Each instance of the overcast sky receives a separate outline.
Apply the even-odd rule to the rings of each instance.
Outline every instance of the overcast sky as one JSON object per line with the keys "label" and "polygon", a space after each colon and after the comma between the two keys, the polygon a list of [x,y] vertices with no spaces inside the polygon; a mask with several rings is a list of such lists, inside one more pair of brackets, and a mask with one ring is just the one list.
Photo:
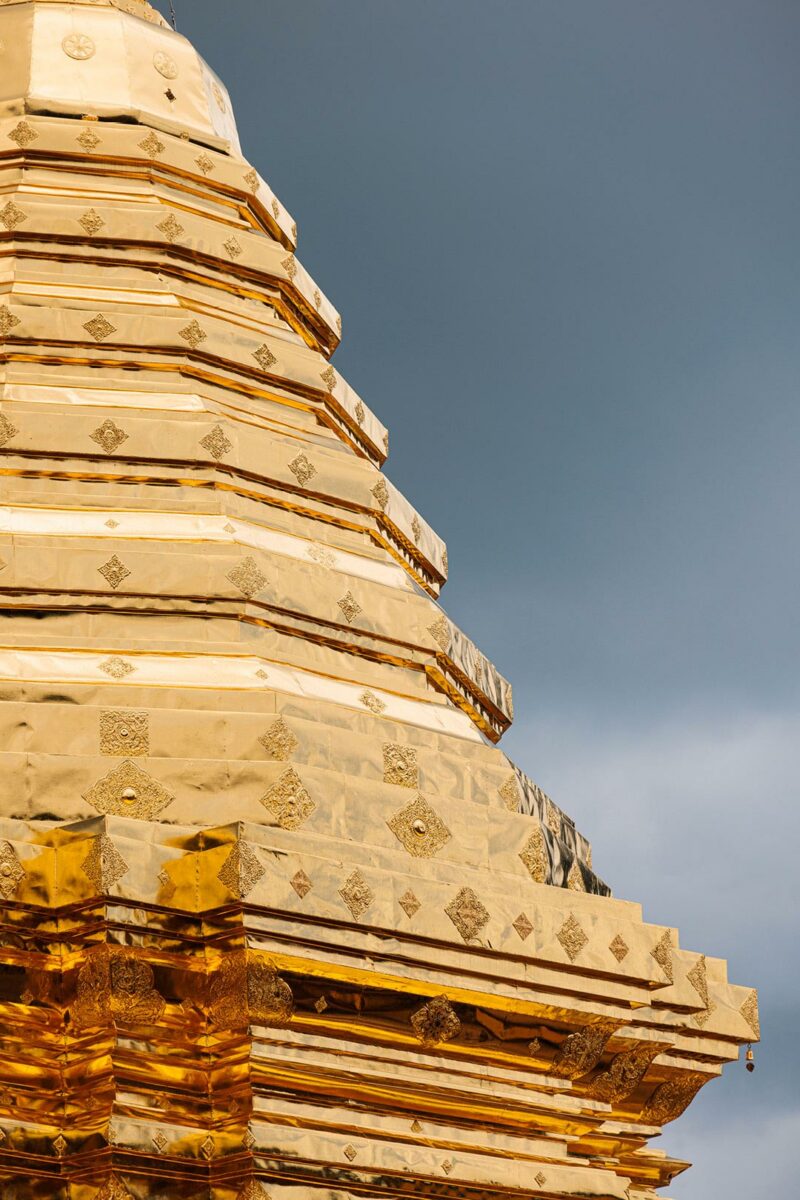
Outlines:
{"label": "overcast sky", "polygon": [[301,258],[344,315],[345,340],[335,363],[392,431],[388,472],[449,544],[451,579],[442,599],[451,614],[514,683],[517,722],[503,743],[593,840],[595,867],[619,896],[643,902],[647,919],[679,926],[684,947],[728,958],[733,981],[761,988],[763,1042],[752,1077],[734,1063],[667,1132],[662,1146],[697,1165],[669,1190],[674,1200],[788,1200],[797,1195],[796,1146],[800,1138],[797,903],[798,811],[798,546],[800,103],[800,4],[793,0],[212,0],[175,0],[180,26],[230,86],[245,151],[299,221]]}

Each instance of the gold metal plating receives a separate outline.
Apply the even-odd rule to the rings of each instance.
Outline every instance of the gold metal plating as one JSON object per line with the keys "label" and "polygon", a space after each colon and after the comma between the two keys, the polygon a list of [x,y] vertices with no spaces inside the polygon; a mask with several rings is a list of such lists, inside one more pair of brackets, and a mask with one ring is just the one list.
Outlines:
{"label": "gold metal plating", "polygon": [[296,255],[297,225],[241,151],[229,97],[212,70],[145,0],[0,0],[0,173],[0,775],[0,1021],[0,1194],[12,1200],[340,1200],[379,1196],[647,1200],[685,1165],[646,1146],[759,1030],[757,993],[730,984],[722,961],[681,950],[676,931],[645,925],[636,905],[613,899],[591,868],[591,848],[568,817],[495,746],[514,716],[510,685],[435,603],[449,571],[445,544],[382,473],[389,432],[329,360],[341,338],[342,319]]}

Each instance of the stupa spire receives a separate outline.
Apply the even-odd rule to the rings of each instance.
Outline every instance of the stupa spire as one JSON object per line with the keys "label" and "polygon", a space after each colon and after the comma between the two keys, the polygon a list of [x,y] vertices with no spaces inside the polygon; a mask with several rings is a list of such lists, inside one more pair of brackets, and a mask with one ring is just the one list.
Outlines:
{"label": "stupa spire", "polygon": [[759,1031],[756,993],[729,984],[723,962],[680,949],[676,931],[643,923],[638,906],[611,898],[574,823],[496,745],[513,718],[510,685],[437,603],[448,569],[445,543],[387,477],[388,430],[331,361],[343,331],[338,312],[298,257],[295,219],[241,151],[227,89],[192,46],[140,0],[11,0],[0,7],[0,41],[15,53],[0,78],[0,598],[0,874],[6,1066],[0,1090],[0,1189],[17,1198],[320,1200],[370,1194],[646,1198],[683,1166],[645,1145]]}

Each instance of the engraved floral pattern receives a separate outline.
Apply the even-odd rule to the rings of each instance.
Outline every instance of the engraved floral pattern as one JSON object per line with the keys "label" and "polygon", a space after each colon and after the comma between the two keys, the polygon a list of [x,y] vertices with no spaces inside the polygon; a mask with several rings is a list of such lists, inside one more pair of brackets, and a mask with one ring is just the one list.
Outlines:
{"label": "engraved floral pattern", "polygon": [[549,871],[549,859],[547,853],[544,836],[541,826],[537,824],[529,836],[519,854],[520,858],[535,882],[540,883],[547,883]]}
{"label": "engraved floral pattern", "polygon": [[156,226],[164,235],[168,242],[172,243],[185,233],[185,229],[176,218],[172,212],[161,222]]}
{"label": "engraved floral pattern", "polygon": [[457,894],[451,903],[445,908],[445,911],[466,943],[477,938],[490,919],[490,914],[472,889],[464,886]]}
{"label": "engraved floral pattern", "polygon": [[216,461],[221,460],[232,448],[232,443],[228,438],[221,426],[218,423],[210,432],[201,439],[200,444],[210,455]]}
{"label": "engraved floral pattern", "polygon": [[280,827],[287,830],[295,830],[305,823],[316,809],[316,805],[294,768],[289,768],[260,800],[265,808],[272,813]]}
{"label": "engraved floral pattern", "polygon": [[250,599],[256,595],[262,590],[267,582],[266,576],[262,573],[255,562],[250,556],[243,560],[226,576],[244,596]]}
{"label": "engraved floral pattern", "polygon": [[90,434],[91,439],[100,446],[109,455],[113,453],[128,439],[129,435],[111,419],[107,419]]}
{"label": "engraved floral pattern", "polygon": [[83,799],[100,813],[152,820],[173,802],[174,798],[160,783],[128,759],[116,766],[105,776],[84,793]]}
{"label": "engraved floral pattern", "polygon": [[461,1023],[447,996],[441,995],[427,1002],[411,1016],[411,1024],[418,1039],[425,1045],[433,1045],[449,1042],[461,1033]]}
{"label": "engraved floral pattern", "polygon": [[126,578],[130,576],[131,572],[119,558],[117,555],[114,555],[102,566],[98,568],[98,572],[105,578],[108,584],[112,589],[116,590]]}
{"label": "engraved floral pattern", "polygon": [[103,341],[113,333],[117,332],[116,328],[101,314],[98,315],[85,323],[83,327],[97,343]]}
{"label": "engraved floral pattern", "polygon": [[92,236],[96,234],[105,227],[106,223],[94,209],[90,207],[79,219],[79,223],[87,234],[87,235]]}
{"label": "engraved floral pattern", "polygon": [[374,894],[360,871],[356,870],[346,880],[339,893],[354,919],[358,919],[363,916],[370,907],[375,899]]}
{"label": "engraved floral pattern", "polygon": [[450,831],[432,807],[423,796],[419,795],[387,821],[388,826],[410,855],[416,857],[432,857],[442,849],[452,836]]}
{"label": "engraved floral pattern", "polygon": [[8,135],[9,139],[15,142],[21,149],[25,148],[38,138],[38,134],[30,125],[27,121],[20,121]]}
{"label": "engraved floral pattern", "polygon": [[588,938],[574,914],[570,914],[555,935],[570,961],[574,962],[589,942]]}
{"label": "engraved floral pattern", "polygon": [[232,894],[239,898],[245,898],[265,874],[265,869],[257,855],[245,842],[239,842],[234,846],[218,873],[217,877]]}
{"label": "engraved floral pattern", "polygon": [[15,895],[19,884],[25,876],[25,872],[15,851],[9,842],[4,841],[0,843],[0,895],[6,901],[11,900]]}
{"label": "engraved floral pattern", "polygon": [[0,211],[0,222],[8,231],[12,231],[19,225],[28,219],[26,214],[10,200]]}
{"label": "engraved floral pattern", "polygon": [[149,714],[145,711],[123,710],[102,710],[100,716],[100,749],[102,754],[107,755],[144,756],[149,754]]}
{"label": "engraved floral pattern", "polygon": [[282,717],[278,717],[269,728],[259,739],[269,758],[278,761],[288,761],[299,745],[298,740]]}
{"label": "engraved floral pattern", "polygon": [[289,469],[295,477],[301,486],[305,486],[317,473],[317,469],[312,462],[308,459],[306,455],[301,453],[293,461],[289,463]]}
{"label": "engraved floral pattern", "polygon": [[392,743],[383,743],[384,782],[410,788],[417,788],[419,784],[419,773],[417,753],[413,747]]}

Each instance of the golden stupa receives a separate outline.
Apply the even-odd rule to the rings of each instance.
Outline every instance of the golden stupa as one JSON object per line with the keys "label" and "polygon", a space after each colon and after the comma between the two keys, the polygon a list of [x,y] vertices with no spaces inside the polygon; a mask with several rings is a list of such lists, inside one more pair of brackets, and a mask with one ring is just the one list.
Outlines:
{"label": "golden stupa", "polygon": [[679,949],[676,931],[643,923],[638,905],[610,898],[572,821],[495,746],[512,719],[510,686],[436,604],[448,570],[445,545],[383,475],[387,430],[329,362],[340,338],[340,317],[295,256],[296,228],[287,210],[241,153],[226,88],[194,50],[143,0],[0,0],[1,123],[0,502],[0,901],[2,908],[0,1195],[6,1200],[264,1200],[575,1198],[646,1200],[685,1166],[649,1144],[759,1031],[756,992],[729,984],[724,962]]}

